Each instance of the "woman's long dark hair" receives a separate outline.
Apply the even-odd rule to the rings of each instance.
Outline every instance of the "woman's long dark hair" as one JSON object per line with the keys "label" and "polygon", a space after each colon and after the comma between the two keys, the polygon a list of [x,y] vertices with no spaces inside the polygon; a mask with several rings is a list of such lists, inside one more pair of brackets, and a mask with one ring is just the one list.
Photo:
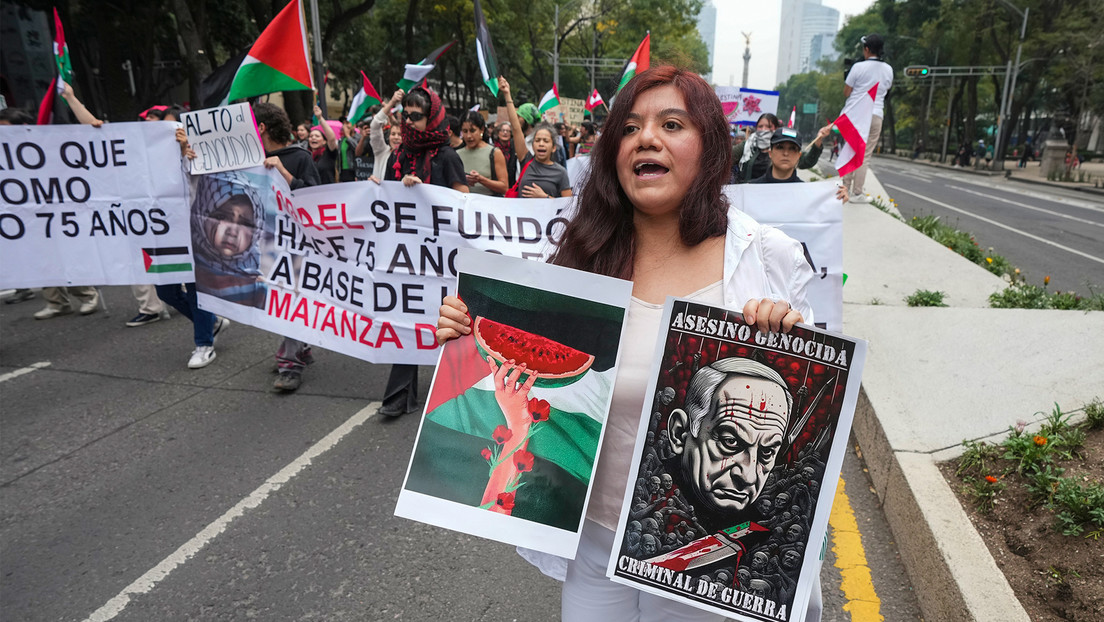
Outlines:
{"label": "woman's long dark hair", "polygon": [[620,92],[604,126],[606,130],[591,152],[591,169],[578,200],[576,213],[566,228],[551,263],[625,279],[632,279],[635,246],[634,209],[618,180],[617,159],[627,118],[640,94],[658,86],[673,85],[682,95],[691,121],[701,133],[702,149],[699,159],[699,178],[686,193],[679,217],[679,233],[684,244],[694,246],[709,238],[725,235],[728,203],[722,189],[729,179],[731,154],[728,127],[719,101],[712,87],[698,75],[669,65],[660,65],[638,74]]}

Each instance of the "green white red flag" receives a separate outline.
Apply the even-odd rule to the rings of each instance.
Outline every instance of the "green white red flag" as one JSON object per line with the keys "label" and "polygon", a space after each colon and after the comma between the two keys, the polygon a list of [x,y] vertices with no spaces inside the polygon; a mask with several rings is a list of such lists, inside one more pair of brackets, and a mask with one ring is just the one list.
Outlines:
{"label": "green white red flag", "polygon": [[539,103],[538,108],[542,113],[546,112],[560,104],[557,86],[554,83],[552,89],[545,93]]}
{"label": "green white red flag", "polygon": [[861,167],[864,161],[866,146],[873,115],[874,103],[878,85],[876,82],[869,90],[865,96],[859,97],[845,104],[840,116],[834,123],[845,143],[841,149],[837,158],[837,169],[841,177]]}
{"label": "green white red flag", "polygon": [[476,39],[475,38],[477,58],[483,81],[496,98],[498,95],[498,70],[496,57],[484,14],[481,8],[480,0],[474,0],[475,25]]}
{"label": "green white red flag", "polygon": [[352,100],[348,117],[349,122],[354,125],[367,116],[371,106],[380,104],[382,100],[380,96],[363,71],[361,71],[363,82],[362,88],[356,94]]}
{"label": "green white red flag", "polygon": [[596,88],[595,88],[592,93],[587,99],[584,106],[587,110],[592,112],[598,106],[604,104],[603,99]]}
{"label": "green white red flag", "polygon": [[618,93],[635,75],[648,69],[650,65],[650,30],[644,38],[628,62],[623,70],[621,78],[617,88]]}
{"label": "green white red flag", "polygon": [[54,10],[55,34],[53,46],[57,76],[52,80],[51,84],[40,105],[36,124],[48,124],[52,122],[57,95],[63,92],[65,85],[72,82],[72,65],[61,21],[55,6]]}
{"label": "green white red flag", "polygon": [[273,19],[257,39],[235,75],[229,91],[228,100],[242,99],[279,91],[310,90],[314,88],[304,16],[300,0],[292,1]]}
{"label": "green white red flag", "polygon": [[435,50],[417,64],[406,64],[403,77],[397,84],[400,89],[407,91],[421,83],[433,69],[439,57],[456,43],[455,39]]}

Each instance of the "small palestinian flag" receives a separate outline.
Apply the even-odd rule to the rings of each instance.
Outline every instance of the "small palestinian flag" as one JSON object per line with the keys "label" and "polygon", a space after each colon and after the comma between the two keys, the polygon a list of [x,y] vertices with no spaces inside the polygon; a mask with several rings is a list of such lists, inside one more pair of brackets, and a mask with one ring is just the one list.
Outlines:
{"label": "small palestinian flag", "polygon": [[587,110],[592,112],[598,105],[604,105],[603,99],[596,88],[587,99],[584,106]]}
{"label": "small palestinian flag", "polygon": [[52,124],[57,96],[63,92],[65,85],[72,82],[72,69],[71,60],[61,21],[55,6],[54,10],[55,34],[53,49],[57,75],[52,81],[40,105],[36,123],[41,125]]}
{"label": "small palestinian flag", "polygon": [[479,0],[474,0],[476,43],[477,58],[483,81],[496,98],[499,90],[498,81],[498,68],[493,46],[485,18]]}
{"label": "small palestinian flag", "polygon": [[546,112],[560,104],[557,86],[554,83],[552,89],[545,93],[540,102],[538,108],[542,113]]}
{"label": "small palestinian flag", "polygon": [[238,69],[231,85],[228,97],[229,101],[247,98],[278,91],[313,90],[314,84],[309,57],[306,30],[300,0],[292,0],[269,24],[261,34]]}
{"label": "small palestinian flag", "polygon": [[351,103],[347,121],[354,125],[367,116],[370,106],[381,104],[381,97],[362,70],[361,73],[363,81],[362,89],[356,93]]}
{"label": "small palestinian flag", "polygon": [[616,90],[619,92],[635,75],[648,69],[650,65],[650,31],[649,31],[636,50],[623,70],[620,81]]}
{"label": "small palestinian flag", "polygon": [[455,39],[435,50],[417,64],[409,64],[405,65],[404,74],[402,79],[396,84],[400,89],[407,91],[421,83],[433,69],[438,58],[455,44]]}
{"label": "small palestinian flag", "polygon": [[165,248],[142,248],[142,255],[146,273],[188,272],[192,270],[189,249],[185,247],[167,247]]}

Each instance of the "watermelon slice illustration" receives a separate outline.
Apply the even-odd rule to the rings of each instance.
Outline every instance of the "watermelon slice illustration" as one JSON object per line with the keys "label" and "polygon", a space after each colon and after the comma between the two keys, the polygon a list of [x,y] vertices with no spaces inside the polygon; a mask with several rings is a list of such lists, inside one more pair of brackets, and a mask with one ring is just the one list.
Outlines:
{"label": "watermelon slice illustration", "polygon": [[[512,359],[518,364],[525,363],[529,372],[536,375],[535,386],[548,387],[559,387],[568,385],[578,380],[593,364],[595,357],[555,341],[480,316],[475,319],[473,333],[478,349],[483,356],[490,356],[499,364]],[[523,374],[519,380],[524,381],[530,374]]]}

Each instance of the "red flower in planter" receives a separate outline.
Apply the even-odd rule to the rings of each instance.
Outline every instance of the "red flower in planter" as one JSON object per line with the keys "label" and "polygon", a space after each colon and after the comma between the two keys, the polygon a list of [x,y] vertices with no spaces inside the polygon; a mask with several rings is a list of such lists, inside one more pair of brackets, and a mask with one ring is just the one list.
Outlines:
{"label": "red flower in planter", "polygon": [[528,472],[532,470],[534,461],[534,455],[526,450],[522,449],[517,451],[513,455],[513,461],[519,472]]}
{"label": "red flower in planter", "polygon": [[510,440],[513,435],[512,431],[504,425],[498,425],[492,433],[492,438],[497,444],[501,445]]}
{"label": "red flower in planter", "polygon": [[496,504],[508,512],[512,511],[515,501],[515,492],[504,493],[499,494],[496,500]]}
{"label": "red flower in planter", "polygon": [[985,477],[986,481],[992,484],[998,483],[998,479],[995,477],[990,475]]}
{"label": "red flower in planter", "polygon": [[492,459],[492,453],[490,449],[491,448],[483,448],[481,454],[484,459],[488,461]]}
{"label": "red flower in planter", "polygon": [[1038,446],[1044,446],[1048,443],[1048,439],[1045,437],[1040,435],[1036,435],[1033,439],[1034,443]]}
{"label": "red flower in planter", "polygon": [[548,420],[550,413],[550,406],[548,402],[542,399],[533,398],[528,401],[528,408],[534,423]]}

